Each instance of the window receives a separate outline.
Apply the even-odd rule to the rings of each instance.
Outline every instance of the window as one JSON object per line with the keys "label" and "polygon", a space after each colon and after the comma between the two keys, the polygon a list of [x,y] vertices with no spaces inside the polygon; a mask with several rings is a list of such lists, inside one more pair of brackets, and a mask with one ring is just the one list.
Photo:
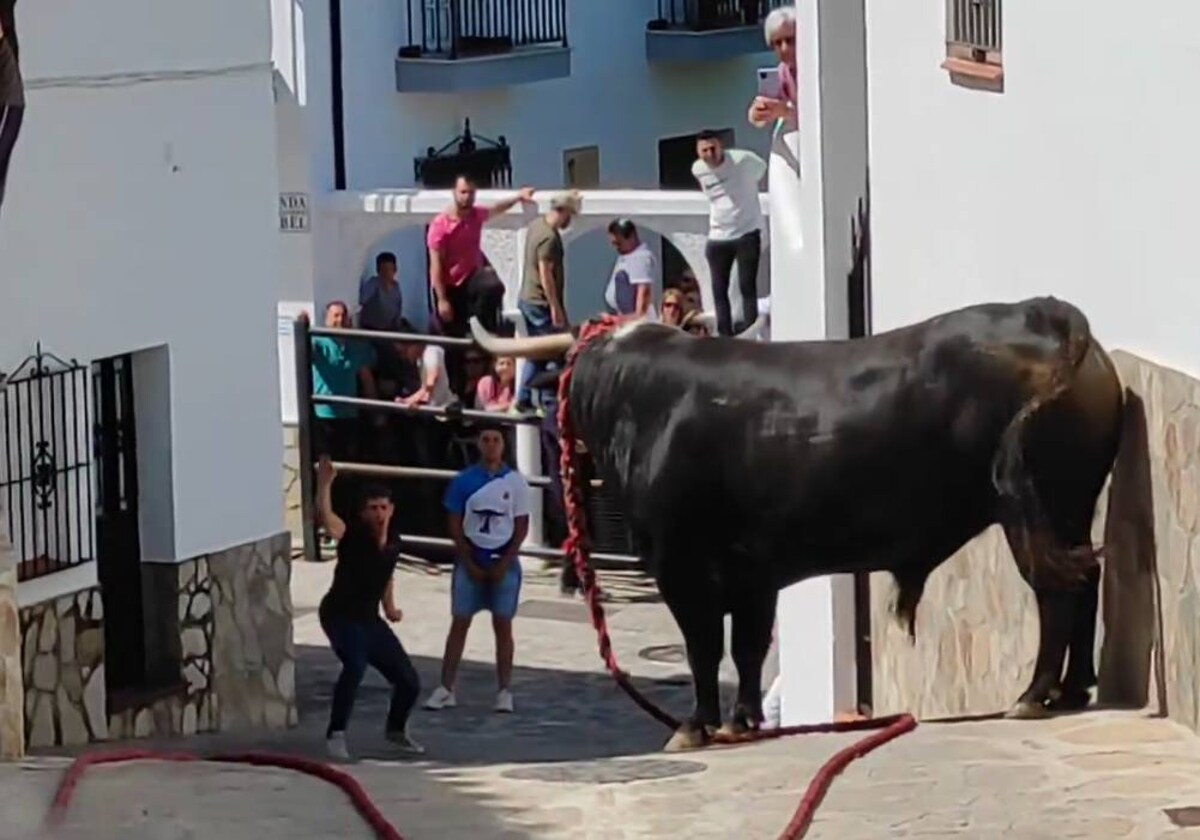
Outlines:
{"label": "window", "polygon": [[946,0],[946,33],[947,57],[942,66],[956,83],[993,90],[1002,90],[1003,79],[1002,56],[1002,0]]}
{"label": "window", "polygon": [[564,168],[563,180],[566,187],[576,189],[594,189],[600,187],[600,162],[598,145],[564,150],[563,156]]}

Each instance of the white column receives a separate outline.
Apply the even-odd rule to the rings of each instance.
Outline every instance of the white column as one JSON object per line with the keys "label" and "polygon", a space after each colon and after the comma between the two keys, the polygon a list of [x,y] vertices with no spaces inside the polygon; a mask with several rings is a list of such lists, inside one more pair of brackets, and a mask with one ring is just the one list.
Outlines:
{"label": "white column", "polygon": [[[799,172],[816,172],[819,167],[805,167],[802,155],[806,150],[797,131],[776,137],[769,163],[772,294],[772,341],[812,340],[825,338],[825,296],[820,229],[819,177],[810,177],[803,185]],[[777,625],[782,696],[782,724],[793,725],[831,720],[838,707],[835,687],[833,590],[831,577],[826,576],[807,580],[783,589],[779,595]]]}
{"label": "white column", "polygon": [[[863,13],[861,0],[802,0],[796,4],[799,17],[799,105],[801,130],[778,136],[773,145],[769,169],[772,341],[844,338],[848,330],[846,276],[850,266],[849,212],[866,189],[867,148]],[[853,577],[842,575],[813,578],[782,590],[777,603],[783,724],[788,725],[827,721],[838,711],[853,709],[855,698]]]}

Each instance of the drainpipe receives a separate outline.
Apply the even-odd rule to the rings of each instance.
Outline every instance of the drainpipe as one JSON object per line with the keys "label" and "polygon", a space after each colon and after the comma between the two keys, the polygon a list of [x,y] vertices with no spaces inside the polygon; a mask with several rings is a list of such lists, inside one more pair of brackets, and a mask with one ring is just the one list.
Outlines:
{"label": "drainpipe", "polygon": [[343,88],[341,14],[341,0],[329,0],[331,91],[332,121],[334,160],[334,185],[336,190],[345,190],[347,185],[346,172]]}

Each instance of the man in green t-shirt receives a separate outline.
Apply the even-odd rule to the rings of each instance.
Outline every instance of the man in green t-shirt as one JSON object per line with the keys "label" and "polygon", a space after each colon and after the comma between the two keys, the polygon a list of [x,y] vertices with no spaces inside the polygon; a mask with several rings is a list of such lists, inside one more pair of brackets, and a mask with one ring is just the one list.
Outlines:
{"label": "man in green t-shirt", "polygon": [[[578,192],[558,193],[551,199],[549,212],[536,220],[527,228],[522,281],[518,304],[526,325],[528,335],[535,336],[559,332],[568,328],[564,292],[564,249],[560,231],[567,228],[581,205]],[[545,363],[540,361],[526,362],[517,397],[516,409],[521,412],[533,411],[529,381],[544,369]]]}

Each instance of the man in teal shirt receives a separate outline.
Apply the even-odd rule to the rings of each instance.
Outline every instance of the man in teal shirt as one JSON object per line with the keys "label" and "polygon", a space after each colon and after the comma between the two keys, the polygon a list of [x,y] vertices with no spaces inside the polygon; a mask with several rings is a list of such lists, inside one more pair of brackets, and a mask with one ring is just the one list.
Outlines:
{"label": "man in teal shirt", "polygon": [[[317,336],[312,339],[312,371],[314,395],[378,398],[372,368],[376,360],[372,342],[361,339],[351,339]],[[360,450],[359,444],[368,430],[367,424],[360,424],[358,407],[317,402],[314,406],[314,436],[315,456],[326,454],[334,461],[353,461]],[[342,475],[333,488],[334,509],[340,517],[353,511],[353,490],[349,476]],[[348,307],[343,301],[334,301],[326,306],[324,318],[325,326],[332,329],[350,328],[351,322]]]}

